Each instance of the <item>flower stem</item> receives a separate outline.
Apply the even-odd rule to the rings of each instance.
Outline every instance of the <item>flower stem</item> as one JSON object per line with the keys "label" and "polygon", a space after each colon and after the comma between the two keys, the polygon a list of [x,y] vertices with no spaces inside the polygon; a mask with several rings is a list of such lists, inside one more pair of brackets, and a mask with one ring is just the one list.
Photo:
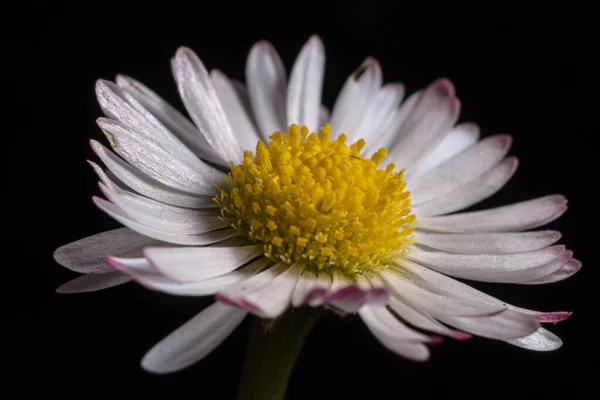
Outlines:
{"label": "flower stem", "polygon": [[258,318],[255,320],[248,347],[246,358],[238,391],[237,400],[283,400],[290,375],[305,338],[315,324],[321,312],[315,309],[307,308],[297,308],[290,310],[276,320],[264,321]]}

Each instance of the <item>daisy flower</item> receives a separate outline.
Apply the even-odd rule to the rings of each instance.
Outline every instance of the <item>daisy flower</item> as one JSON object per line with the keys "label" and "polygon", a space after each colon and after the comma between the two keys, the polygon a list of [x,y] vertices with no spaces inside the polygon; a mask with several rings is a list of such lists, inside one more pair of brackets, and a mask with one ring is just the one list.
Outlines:
{"label": "daisy flower", "polygon": [[[125,76],[117,76],[116,83],[99,80],[95,90],[105,116],[96,120],[112,149],[93,139],[90,144],[104,166],[90,160],[105,198],[94,197],[94,204],[125,227],[78,240],[56,249],[56,262],[84,275],[58,288],[63,293],[94,291],[133,280],[149,289],[180,296],[215,296],[215,302],[153,347],[142,359],[142,368],[155,373],[169,373],[183,369],[211,353],[250,313],[266,321],[283,319],[322,308],[359,316],[381,345],[406,358],[424,362],[429,356],[428,344],[438,343],[444,336],[460,341],[476,335],[532,350],[545,351],[560,348],[561,340],[541,325],[568,319],[570,312],[545,312],[521,308],[490,296],[458,280],[531,285],[554,283],[576,273],[581,265],[563,245],[556,244],[562,235],[554,230],[533,230],[561,217],[568,205],[563,195],[551,195],[480,211],[463,210],[493,195],[508,182],[518,166],[517,158],[508,155],[512,137],[503,134],[481,137],[476,123],[457,123],[461,106],[451,82],[442,78],[406,97],[402,83],[384,83],[378,62],[370,57],[348,77],[330,112],[320,103],[326,56],[322,42],[314,35],[302,48],[288,77],[277,51],[267,42],[257,42],[248,54],[245,85],[214,69],[210,73],[190,48],[179,48],[171,62],[172,72],[189,119],[140,82]],[[311,323],[295,324],[296,335],[304,335]]]}

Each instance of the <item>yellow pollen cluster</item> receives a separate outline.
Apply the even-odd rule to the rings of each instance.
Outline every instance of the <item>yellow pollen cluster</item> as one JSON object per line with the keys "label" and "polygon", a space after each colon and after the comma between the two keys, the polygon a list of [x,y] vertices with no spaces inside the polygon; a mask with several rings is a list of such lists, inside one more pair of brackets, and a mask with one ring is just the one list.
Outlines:
{"label": "yellow pollen cluster", "polygon": [[220,194],[214,199],[221,205],[222,218],[244,233],[252,242],[264,244],[265,255],[271,259],[288,263],[304,261],[308,268],[316,270],[337,269],[346,274],[363,273],[382,269],[395,257],[404,255],[413,242],[412,231],[416,216],[411,214],[409,192],[405,191],[404,170],[394,173],[394,163],[383,169],[376,168],[388,154],[385,148],[379,149],[369,160],[359,155],[366,142],[362,139],[348,147],[346,137],[343,133],[335,140],[329,139],[331,133],[329,125],[325,125],[318,135],[296,125],[290,125],[288,133],[274,132],[267,146],[259,140],[255,153],[245,151],[243,164],[233,165],[225,183],[219,185]]}

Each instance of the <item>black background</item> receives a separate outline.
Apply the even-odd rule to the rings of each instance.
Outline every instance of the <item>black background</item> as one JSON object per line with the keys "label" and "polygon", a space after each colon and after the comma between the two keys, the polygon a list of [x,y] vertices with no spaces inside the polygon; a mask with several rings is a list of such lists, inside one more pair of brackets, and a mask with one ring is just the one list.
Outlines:
{"label": "black background", "polygon": [[85,159],[96,159],[88,145],[89,138],[105,141],[94,120],[101,115],[94,93],[95,79],[112,79],[120,72],[141,80],[182,111],[168,63],[179,45],[191,46],[208,68],[218,68],[231,77],[242,79],[247,53],[254,42],[265,38],[274,44],[289,70],[302,44],[315,32],[325,43],[327,62],[323,101],[330,107],[345,79],[369,54],[381,61],[385,82],[402,81],[410,93],[445,75],[454,82],[463,105],[460,121],[476,121],[484,135],[509,132],[514,138],[511,154],[520,157],[519,170],[504,190],[475,208],[489,207],[558,192],[569,198],[569,212],[547,227],[561,231],[565,243],[583,263],[583,270],[569,280],[545,286],[473,285],[516,305],[544,310],[574,310],[572,318],[549,328],[564,340],[564,347],[552,353],[536,353],[481,338],[459,343],[450,339],[432,349],[431,361],[421,364],[407,361],[385,350],[356,318],[322,320],[311,334],[289,383],[288,398],[386,398],[508,395],[518,398],[537,396],[578,397],[591,383],[585,372],[597,363],[592,309],[596,301],[593,249],[597,177],[597,101],[592,63],[593,26],[586,24],[588,9],[526,10],[495,7],[450,12],[431,5],[418,13],[401,4],[373,0],[365,2],[300,2],[242,5],[231,3],[142,3],[137,6],[103,2],[75,5],[56,2],[29,3],[5,13],[3,76],[5,91],[3,146],[3,205],[5,223],[3,312],[4,364],[10,366],[7,382],[44,382],[48,394],[63,393],[74,384],[110,389],[120,385],[193,384],[189,396],[206,399],[231,399],[235,394],[250,326],[249,319],[208,358],[179,374],[157,377],[140,370],[139,359],[155,343],[211,302],[210,298],[181,298],[148,291],[132,283],[89,295],[55,295],[54,288],[77,276],[53,262],[52,253],[57,246],[119,225],[93,206],[91,196],[99,194],[95,176]]}

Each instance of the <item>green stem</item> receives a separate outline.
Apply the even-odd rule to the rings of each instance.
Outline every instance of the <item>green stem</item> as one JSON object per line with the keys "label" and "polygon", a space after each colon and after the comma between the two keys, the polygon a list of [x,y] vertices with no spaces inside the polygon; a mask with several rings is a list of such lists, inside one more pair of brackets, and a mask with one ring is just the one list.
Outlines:
{"label": "green stem", "polygon": [[246,358],[238,391],[237,400],[283,400],[290,375],[305,338],[315,324],[320,314],[319,310],[308,308],[296,308],[289,311],[274,321],[264,321],[258,318],[255,320],[248,347]]}

